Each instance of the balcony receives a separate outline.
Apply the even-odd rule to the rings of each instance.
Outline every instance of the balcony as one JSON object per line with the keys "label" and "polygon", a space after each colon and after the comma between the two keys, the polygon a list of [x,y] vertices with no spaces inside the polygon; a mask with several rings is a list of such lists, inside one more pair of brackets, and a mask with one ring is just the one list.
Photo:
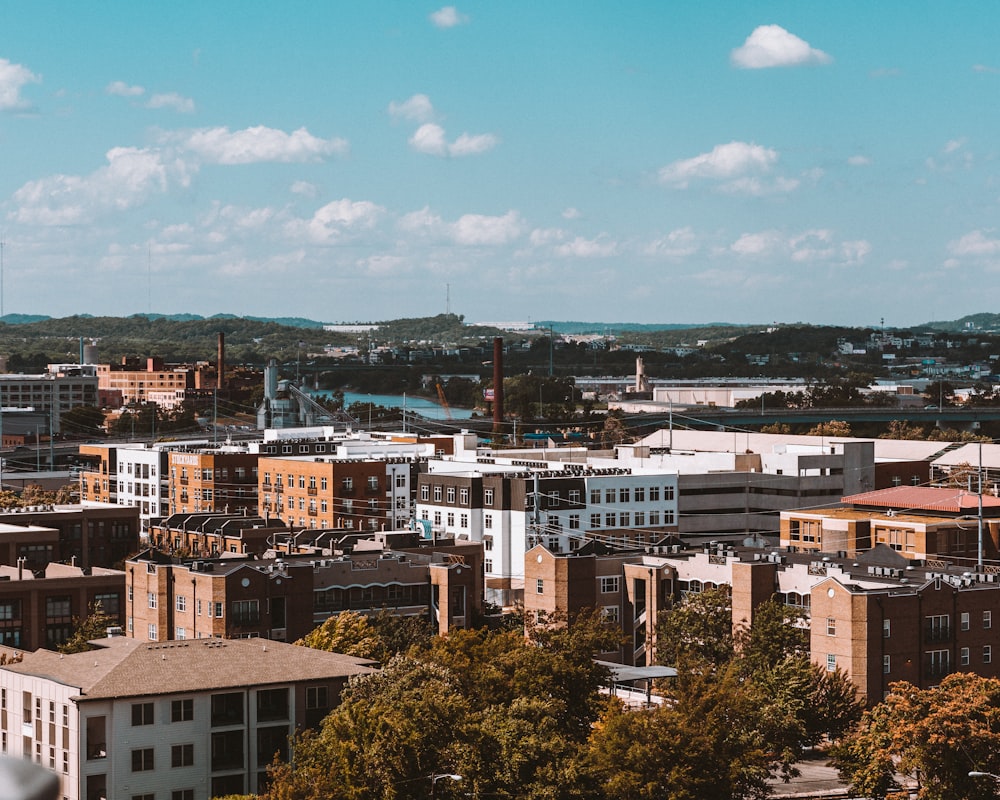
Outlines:
{"label": "balcony", "polygon": [[307,488],[307,495],[311,496],[315,496],[318,494],[318,490],[316,486],[311,486]]}
{"label": "balcony", "polygon": [[926,641],[931,642],[941,642],[951,640],[951,632],[950,625],[926,625],[924,631]]}

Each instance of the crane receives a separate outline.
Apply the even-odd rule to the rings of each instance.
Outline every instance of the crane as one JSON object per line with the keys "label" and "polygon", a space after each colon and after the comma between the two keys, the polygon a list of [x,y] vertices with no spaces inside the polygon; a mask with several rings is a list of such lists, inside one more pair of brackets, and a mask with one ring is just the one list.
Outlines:
{"label": "crane", "polygon": [[445,414],[445,418],[450,421],[453,419],[449,405],[445,395],[444,390],[440,382],[439,381],[436,385],[437,392],[441,406],[442,406]]}

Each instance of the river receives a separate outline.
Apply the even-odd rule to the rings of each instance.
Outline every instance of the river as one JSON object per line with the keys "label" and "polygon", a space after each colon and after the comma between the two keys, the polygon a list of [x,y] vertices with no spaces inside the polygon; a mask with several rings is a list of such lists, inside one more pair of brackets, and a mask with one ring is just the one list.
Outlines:
{"label": "river", "polygon": [[[414,412],[428,419],[443,420],[448,419],[444,407],[433,401],[424,397],[344,392],[344,403],[345,409],[358,402],[365,403],[370,402],[377,406],[389,408],[406,408],[407,411]],[[469,419],[473,413],[473,409],[450,407],[451,419]],[[327,390],[318,390],[311,392],[317,396],[330,396],[331,392]]]}

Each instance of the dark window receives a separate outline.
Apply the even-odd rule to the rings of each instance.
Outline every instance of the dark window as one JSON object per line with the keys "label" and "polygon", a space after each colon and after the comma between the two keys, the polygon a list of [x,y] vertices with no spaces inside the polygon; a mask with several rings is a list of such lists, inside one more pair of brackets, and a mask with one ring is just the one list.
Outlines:
{"label": "dark window", "polygon": [[243,712],[243,693],[228,693],[212,695],[211,702],[211,725],[215,727],[229,725],[242,724],[244,719]]}
{"label": "dark window", "polygon": [[179,767],[190,766],[194,764],[193,744],[181,744],[177,745],[173,745],[171,749],[171,767]]}
{"label": "dark window", "polygon": [[288,700],[289,694],[287,689],[273,689],[269,690],[258,690],[257,695],[257,721],[268,721],[288,719]]}
{"label": "dark window", "polygon": [[244,794],[244,783],[242,774],[213,777],[211,783],[211,796],[216,797],[230,795],[240,795]]}
{"label": "dark window", "polygon": [[271,726],[259,728],[257,732],[257,767],[263,767],[269,765],[276,755],[283,761],[288,761],[288,726]]}
{"label": "dark window", "polygon": [[173,700],[171,703],[171,722],[189,721],[193,719],[193,699],[187,698],[188,699]]}
{"label": "dark window", "polygon": [[144,749],[136,749],[131,751],[131,763],[133,772],[154,770],[154,752],[153,748],[146,748]]}
{"label": "dark window", "polygon": [[243,730],[213,733],[211,739],[211,769],[215,771],[233,769],[241,769],[243,765],[243,738],[245,734]]}
{"label": "dark window", "polygon": [[194,800],[194,789],[183,789],[181,790],[173,790],[171,794],[171,800]]}
{"label": "dark window", "polygon": [[328,694],[328,687],[324,686],[314,686],[306,688],[306,709],[329,709]]}
{"label": "dark window", "polygon": [[132,722],[132,726],[152,725],[154,722],[154,703],[136,703],[131,705]]}

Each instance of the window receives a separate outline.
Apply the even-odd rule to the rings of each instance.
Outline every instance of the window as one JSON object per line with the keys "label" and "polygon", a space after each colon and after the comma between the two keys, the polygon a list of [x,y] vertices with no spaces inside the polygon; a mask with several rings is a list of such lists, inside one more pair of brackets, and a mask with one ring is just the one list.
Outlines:
{"label": "window", "polygon": [[47,619],[51,619],[71,616],[71,599],[67,597],[50,597],[46,599],[46,613]]}
{"label": "window", "polygon": [[446,519],[446,523],[449,527],[453,527],[455,523],[455,517],[454,513],[448,513]]}
{"label": "window", "polygon": [[488,488],[484,490],[484,505],[492,506],[494,503],[494,489]]}
{"label": "window", "polygon": [[487,573],[493,573],[493,564],[492,559],[484,559],[484,571]]}
{"label": "window", "polygon": [[619,576],[614,576],[612,577],[600,577],[600,589],[601,593],[615,593],[619,591]]}
{"label": "window", "polygon": [[606,487],[604,497],[606,503],[610,504],[615,502],[616,493],[615,489]]}
{"label": "window", "polygon": [[145,794],[139,794],[131,796],[131,800],[155,800],[155,794],[151,793],[147,793]]}
{"label": "window", "polygon": [[464,529],[468,528],[469,523],[469,519],[468,514],[464,513],[460,515],[460,528]]}
{"label": "window", "polygon": [[609,622],[619,622],[619,606],[606,606],[601,609],[601,616],[604,621]]}
{"label": "window", "polygon": [[826,620],[826,630],[828,636],[836,636],[836,619],[829,616]]}
{"label": "window", "polygon": [[581,501],[581,494],[580,490],[576,489],[569,489],[568,492],[568,502],[571,504],[579,504]]}
{"label": "window", "polygon": [[984,664],[991,663],[991,645],[984,645],[983,648],[983,656],[982,654]]}
{"label": "window", "polygon": [[630,502],[630,489],[623,487],[619,489],[619,502],[624,503]]}
{"label": "window", "polygon": [[883,619],[883,638],[890,638],[891,628],[890,619]]}
{"label": "window", "polygon": [[256,694],[257,706],[257,721],[268,721],[289,719],[289,693],[287,688],[280,689],[258,690]]}
{"label": "window", "polygon": [[580,514],[570,514],[568,520],[568,527],[571,529],[580,529]]}
{"label": "window", "polygon": [[134,703],[131,707],[131,714],[132,726],[152,725],[154,722],[154,705],[151,701],[147,703]]}
{"label": "window", "polygon": [[594,505],[598,505],[601,501],[601,495],[599,489],[590,489],[590,504]]}
{"label": "window", "polygon": [[883,673],[888,675],[891,671],[891,657],[888,655],[883,655]]}
{"label": "window", "polygon": [[932,641],[942,641],[950,638],[950,619],[949,615],[930,615],[925,618],[925,631],[928,639]]}
{"label": "window", "polygon": [[663,494],[665,501],[673,501],[675,496],[675,490],[673,486],[668,486],[664,488]]}
{"label": "window", "polygon": [[180,744],[171,746],[171,768],[190,766],[194,764],[194,755],[193,744]]}
{"label": "window", "polygon": [[151,622],[148,626],[147,634],[149,641],[158,641],[158,633],[157,624]]}
{"label": "window", "polygon": [[154,769],[154,752],[153,748],[145,748],[143,749],[135,749],[131,751],[131,768],[132,772],[148,771]]}
{"label": "window", "polygon": [[240,769],[243,765],[243,741],[244,733],[241,729],[232,731],[213,733],[211,739],[211,767],[213,771],[235,769]]}
{"label": "window", "polygon": [[828,672],[832,672],[836,671],[836,654],[827,654],[827,659],[826,668]]}
{"label": "window", "polygon": [[650,502],[659,502],[660,498],[660,490],[658,486],[649,487],[649,498]]}
{"label": "window", "polygon": [[157,609],[157,596],[155,592],[149,592],[147,595],[147,600],[148,608],[153,609]]}
{"label": "window", "polygon": [[420,497],[421,501],[429,501],[429,486],[425,484],[420,486]]}
{"label": "window", "polygon": [[536,580],[536,594],[544,594],[544,580],[540,578]]}
{"label": "window", "polygon": [[214,616],[217,618],[223,618],[223,607],[225,605],[221,602],[216,602],[212,605],[214,605]]}
{"label": "window", "polygon": [[171,800],[194,800],[194,789],[183,789],[181,790],[173,790],[171,794]]}
{"label": "window", "polygon": [[987,629],[991,628],[991,624],[992,614],[991,610],[984,610],[983,613],[983,628]]}
{"label": "window", "polygon": [[616,522],[617,518],[615,513],[605,513],[605,526],[611,528],[616,527]]}
{"label": "window", "polygon": [[469,488],[461,488],[459,492],[459,501],[461,505],[469,505]]}
{"label": "window", "polygon": [[249,600],[231,601],[231,621],[234,626],[241,626],[256,625],[260,623],[259,604],[259,599]]}
{"label": "window", "polygon": [[329,708],[328,691],[328,687],[324,686],[313,686],[306,688],[306,708],[311,710],[314,709],[325,709]]}
{"label": "window", "polygon": [[484,528],[488,529],[492,529],[493,525],[493,518],[491,514],[484,514]]}
{"label": "window", "polygon": [[601,517],[600,513],[590,514],[590,525],[591,529],[599,529],[601,526]]}
{"label": "window", "polygon": [[186,612],[186,597],[182,595],[177,595],[175,599],[175,603],[176,611],[181,612]]}
{"label": "window", "polygon": [[171,723],[177,722],[188,721],[193,720],[193,699],[188,698],[184,699],[174,700],[171,703]]}
{"label": "window", "polygon": [[645,487],[636,487],[634,490],[634,498],[635,502],[645,502]]}
{"label": "window", "polygon": [[970,616],[969,612],[962,612],[960,618],[960,626],[962,631],[968,631],[970,628]]}
{"label": "window", "polygon": [[433,488],[433,496],[435,502],[441,502],[443,495],[442,486],[436,484]]}
{"label": "window", "polygon": [[970,649],[967,647],[961,647],[960,650],[960,663],[962,666],[966,666],[970,664]]}
{"label": "window", "polygon": [[455,503],[456,492],[456,488],[453,486],[449,486],[446,491],[447,503]]}
{"label": "window", "polygon": [[243,693],[234,693],[216,694],[211,696],[211,725],[215,727],[229,725],[242,724],[244,719],[243,706]]}

